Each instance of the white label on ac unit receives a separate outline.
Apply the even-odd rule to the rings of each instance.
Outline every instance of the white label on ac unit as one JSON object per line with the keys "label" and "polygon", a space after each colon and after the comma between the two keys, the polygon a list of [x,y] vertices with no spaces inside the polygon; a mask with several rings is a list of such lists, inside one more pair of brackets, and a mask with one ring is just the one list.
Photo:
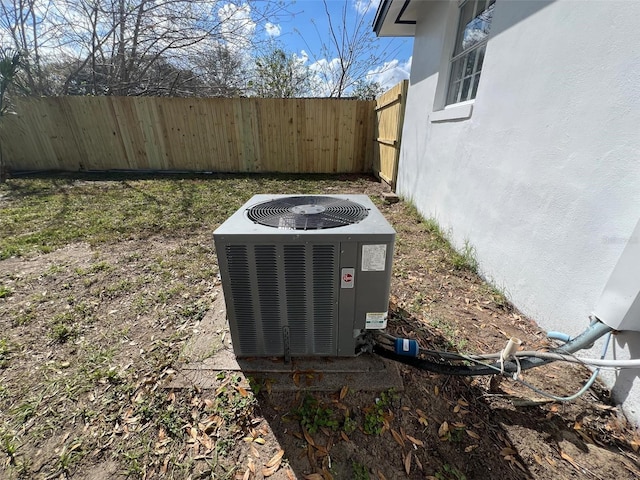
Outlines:
{"label": "white label on ac unit", "polygon": [[355,268],[343,268],[341,271],[341,288],[354,288],[355,272]]}
{"label": "white label on ac unit", "polygon": [[361,271],[384,271],[386,263],[386,252],[387,248],[386,244],[376,244],[374,245],[363,245],[362,250],[362,262]]}
{"label": "white label on ac unit", "polygon": [[366,318],[365,329],[382,329],[386,328],[387,324],[387,312],[370,312],[366,314]]}

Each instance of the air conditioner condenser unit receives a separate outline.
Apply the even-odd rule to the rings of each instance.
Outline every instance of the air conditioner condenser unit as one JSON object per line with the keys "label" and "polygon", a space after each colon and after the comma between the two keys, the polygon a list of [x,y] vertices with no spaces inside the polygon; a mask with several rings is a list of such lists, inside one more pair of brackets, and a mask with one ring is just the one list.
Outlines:
{"label": "air conditioner condenser unit", "polygon": [[386,328],[395,232],[367,195],[255,195],[213,232],[234,351],[237,357],[270,356],[352,356],[357,354],[366,330]]}

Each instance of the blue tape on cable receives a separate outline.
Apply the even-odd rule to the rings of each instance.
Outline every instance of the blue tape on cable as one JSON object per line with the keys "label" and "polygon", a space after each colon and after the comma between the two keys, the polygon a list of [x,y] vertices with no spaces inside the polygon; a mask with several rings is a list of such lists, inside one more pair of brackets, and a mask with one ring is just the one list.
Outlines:
{"label": "blue tape on cable", "polygon": [[401,355],[416,357],[418,356],[419,350],[418,341],[414,340],[402,338],[396,338],[395,343],[395,353]]}

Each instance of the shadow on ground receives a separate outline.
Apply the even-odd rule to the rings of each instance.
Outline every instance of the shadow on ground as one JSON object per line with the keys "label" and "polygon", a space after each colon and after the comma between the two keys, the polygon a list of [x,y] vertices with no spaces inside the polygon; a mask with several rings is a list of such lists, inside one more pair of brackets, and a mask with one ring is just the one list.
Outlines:
{"label": "shadow on ground", "polygon": [[[220,290],[210,311],[198,327],[198,332],[186,346],[178,375],[167,388],[195,387],[214,391],[225,377],[224,372],[238,372],[243,374],[257,399],[256,417],[237,456],[242,471],[253,467],[259,479],[263,469],[269,474],[269,462],[280,449],[284,450],[281,473],[275,472],[270,478],[286,478],[288,469],[299,479],[315,474],[328,478],[420,478],[431,477],[440,479],[487,478],[526,478],[531,476],[499,421],[493,421],[482,390],[464,378],[437,376],[367,354],[353,359],[294,359],[290,365],[285,365],[282,359],[235,359],[231,349],[223,297]],[[517,416],[519,412],[511,412],[502,416],[507,421],[510,414]],[[444,343],[444,338],[432,338],[434,342]],[[392,318],[391,322],[401,323],[400,318]]]}

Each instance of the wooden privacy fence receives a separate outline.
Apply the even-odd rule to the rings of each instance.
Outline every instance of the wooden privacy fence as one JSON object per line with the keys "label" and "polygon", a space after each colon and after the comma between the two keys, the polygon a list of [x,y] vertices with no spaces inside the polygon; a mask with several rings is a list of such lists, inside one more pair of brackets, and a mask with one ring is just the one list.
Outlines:
{"label": "wooden privacy fence", "polygon": [[125,169],[138,170],[180,170],[226,172],[351,173],[371,171],[374,154],[373,142],[375,127],[374,102],[338,99],[177,98],[125,97],[48,97],[44,98],[18,98],[15,102],[16,115],[4,117],[0,135],[1,146],[8,170],[60,170],[75,171]]}
{"label": "wooden privacy fence", "polygon": [[376,143],[373,170],[376,175],[390,185],[395,192],[400,154],[400,147],[408,87],[408,80],[403,80],[377,99],[375,108],[376,116]]}

